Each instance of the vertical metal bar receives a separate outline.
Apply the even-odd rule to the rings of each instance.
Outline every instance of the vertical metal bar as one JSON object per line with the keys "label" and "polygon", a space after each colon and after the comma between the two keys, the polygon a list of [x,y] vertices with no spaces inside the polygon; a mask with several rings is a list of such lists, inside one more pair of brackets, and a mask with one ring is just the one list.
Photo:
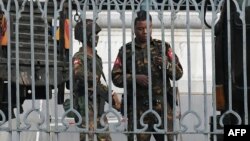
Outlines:
{"label": "vertical metal bar", "polygon": [[190,44],[190,7],[189,2],[190,1],[186,0],[186,18],[187,18],[186,22],[187,30],[186,28],[187,32],[187,63],[188,65],[186,66],[190,66],[188,68],[188,110],[191,111],[192,109],[191,105],[192,101],[191,88],[192,90],[191,85],[192,81],[191,80],[191,70],[190,65],[191,67],[191,62],[190,55],[191,57]]}
{"label": "vertical metal bar", "polygon": [[[127,87],[127,81],[126,66],[127,68],[126,61],[126,31],[125,26],[126,25],[122,24],[123,34],[122,33],[123,38],[122,45],[123,45],[122,48],[123,56],[122,54],[123,58],[122,59],[123,63],[122,61],[123,67],[122,69],[123,73],[123,84],[124,90],[123,99],[124,107],[123,111],[124,109],[124,115],[123,115],[126,119],[128,116],[127,101],[128,97],[127,94],[128,96]],[[134,15],[132,15],[131,25],[132,29],[134,29],[134,25],[133,23],[134,19]],[[132,11],[131,13],[135,12],[134,11],[134,5],[133,1],[131,3]],[[125,128],[125,130],[128,131],[128,126],[126,123]],[[133,35],[131,32],[131,39],[133,39]],[[125,23],[125,16],[122,17],[124,17],[124,22],[122,23]],[[132,47],[134,43],[132,41]],[[123,12],[125,13],[125,9]],[[133,82],[135,81],[133,80],[132,80]],[[133,86],[134,88],[134,83]],[[133,47],[132,48],[133,50]],[[133,68],[132,69],[133,71]]]}
{"label": "vertical metal bar", "polygon": [[[204,12],[204,8],[206,8],[204,4],[205,4],[205,1],[203,1],[202,8],[200,12],[201,12],[200,14],[200,18],[202,22],[201,25],[202,23],[202,53],[203,59],[202,57],[203,61],[203,87],[204,95],[203,93],[204,107],[204,131],[207,132],[208,132],[208,128],[207,123],[208,125],[208,120],[207,118],[208,116],[207,111],[208,113],[207,107],[208,103],[207,102],[208,100],[207,96],[208,98],[207,87],[207,70],[206,72],[207,68],[206,53],[206,48],[205,39],[206,41],[205,34],[205,26],[204,19],[205,21]],[[208,140],[208,134],[204,134],[205,138],[205,140]],[[211,3],[212,5],[214,4],[212,3]]]}
{"label": "vertical metal bar", "polygon": [[[122,24],[122,45],[123,55],[123,59],[122,57],[123,61],[122,63],[123,65],[123,85],[124,89],[122,90],[124,90],[123,97],[123,101],[122,101],[124,104],[124,114],[123,116],[127,117],[127,93],[128,95],[127,90],[127,84],[126,69],[126,52],[125,54],[126,50],[126,28],[125,24]],[[126,9],[125,8],[122,10],[123,16],[121,16],[122,22],[125,23],[125,13]],[[125,130],[127,130],[127,124],[125,127]],[[124,4],[126,4],[126,1],[124,1]],[[134,27],[132,26],[131,26],[132,28]],[[131,5],[133,8],[132,4]]]}
{"label": "vertical metal bar", "polygon": [[[84,66],[87,66],[87,67],[84,67],[84,85],[86,86],[84,88],[85,88],[85,103],[87,103],[85,104],[86,105],[86,107],[88,107],[89,101],[88,101],[88,86],[89,84],[88,84],[88,77],[87,77],[88,76],[88,72],[87,72],[88,70],[87,70],[88,68],[87,67],[89,66],[87,65],[87,55],[86,54],[87,54],[87,49],[86,46],[87,46],[87,38],[86,35],[87,35],[86,30],[83,30],[83,44],[82,45],[83,45],[83,50],[84,50],[84,53],[85,55],[84,55]],[[84,26],[86,28],[86,10],[87,10],[87,1],[86,0],[83,7],[83,11],[81,11],[81,17],[83,22],[82,23],[83,24],[83,29],[84,29]],[[85,115],[86,117],[85,117],[86,119],[85,119],[85,123],[86,123],[86,132],[89,132],[89,116],[88,113],[89,113],[89,108],[85,108]],[[89,136],[88,134],[86,134],[86,140],[88,140]],[[94,94],[94,93],[93,93]]]}
{"label": "vertical metal bar", "polygon": [[[17,34],[16,35],[16,43],[15,47],[16,51],[16,55],[15,53],[17,59],[16,60],[16,98],[17,112],[17,116],[16,117],[17,119],[16,126],[18,130],[20,127],[21,122],[20,121],[20,100],[19,96],[20,98],[19,84],[20,80],[19,79],[19,22],[21,14],[21,11],[19,11],[18,3],[19,2],[15,1],[16,7],[16,21],[15,30]],[[9,52],[10,51],[12,50],[8,50],[8,55],[8,56],[10,60],[10,64],[11,64],[11,52]],[[19,141],[20,139],[20,132],[21,131],[17,132],[17,140]],[[8,73],[11,74],[11,72]],[[11,81],[12,80],[8,81],[11,82]],[[23,8],[22,6],[21,8]],[[10,67],[12,66],[8,66]],[[11,86],[10,87],[11,89]]]}
{"label": "vertical metal bar", "polygon": [[231,72],[232,74],[231,69],[232,68],[231,65],[232,62],[231,57],[231,19],[230,15],[231,17],[230,13],[231,15],[230,6],[230,1],[232,0],[227,0],[227,6],[226,4],[227,8],[227,30],[228,34],[227,34],[228,36],[227,37],[228,53],[227,51],[228,59],[227,57],[228,61],[228,87],[229,85],[228,89],[228,93],[229,99],[228,97],[229,107],[230,112],[232,109],[232,77]]}
{"label": "vertical metal bar", "polygon": [[[242,6],[242,10],[240,14],[240,18],[242,21],[242,29],[243,33],[242,31],[243,41],[243,74],[244,78],[243,76],[244,90],[244,112],[245,114],[244,119],[245,123],[243,124],[248,125],[248,103],[249,105],[248,100],[248,88],[247,77],[248,79],[247,74],[247,52],[246,48],[247,50],[246,43],[246,19],[245,15],[246,9],[247,4],[246,6],[247,1],[245,0],[244,0]],[[248,0],[248,4],[249,2],[249,0]]]}
{"label": "vertical metal bar", "polygon": [[[132,54],[132,87],[133,91],[132,89],[133,101],[133,129],[132,133],[133,132],[137,131],[137,118],[136,111],[137,113],[136,99],[137,101],[136,92],[136,75],[135,71],[136,73],[135,66],[135,54]],[[135,26],[134,21],[135,23],[135,18],[136,12],[135,14],[135,9],[132,9],[132,19],[133,19],[131,23],[133,28],[132,31],[133,31],[132,34],[132,52],[135,52],[135,46],[134,33]],[[131,1],[132,8],[134,8],[134,3],[135,2]],[[126,50],[124,47],[123,51],[125,51],[122,53],[126,54]],[[133,138],[136,140],[136,136],[135,133]],[[127,60],[125,58],[124,62],[126,63]],[[127,105],[127,99],[125,99],[126,101],[126,107]],[[126,70],[125,71],[126,73]]]}
{"label": "vertical metal bar", "polygon": [[[11,109],[12,105],[11,94],[11,83],[10,84],[9,82],[11,82],[11,38],[11,34],[8,34],[8,39],[9,43],[8,41],[7,52],[7,65],[8,77],[8,89],[7,87],[8,91],[8,116],[9,118],[5,120],[8,120],[8,129],[11,129],[12,127],[11,115],[12,115]],[[7,10],[8,11],[5,11],[6,16],[7,20],[7,33],[11,33],[10,26],[11,22],[10,17],[11,17],[10,10],[11,5],[10,1],[8,1]],[[8,140],[10,141],[12,136],[12,133],[14,132],[9,131],[8,134]]]}
{"label": "vertical metal bar", "polygon": [[[59,14],[59,11],[57,11],[58,5],[60,5],[60,3],[64,3],[66,1],[60,1],[58,4],[56,0],[53,1],[54,7],[53,11],[54,9],[53,22],[53,34],[54,36],[53,41],[54,55],[53,53],[54,61],[54,85],[55,89],[54,90],[55,98],[54,102],[55,112],[54,118],[55,116],[55,130],[57,131],[58,129],[58,120],[57,103],[58,102],[57,100],[58,94],[57,85],[57,70],[56,72],[57,66],[57,57],[58,55],[57,50],[59,50],[59,53],[60,59],[62,59],[62,54],[60,54],[62,51],[61,52],[61,47],[63,46],[61,42],[62,40],[65,41],[63,40],[65,39],[61,38],[65,36],[61,36],[61,33],[63,33],[60,27],[62,27],[63,26],[59,26],[59,35],[60,33],[59,37],[61,37],[59,40],[59,46],[56,38],[57,22],[59,22],[60,22],[59,25],[61,25],[61,19],[61,17],[59,21],[58,20],[59,15],[62,16],[64,12],[64,8],[62,5],[62,10]],[[58,136],[58,132],[56,132],[54,133],[56,134],[52,140],[53,140],[57,141],[59,137]],[[63,20],[64,23],[64,18],[62,18]],[[60,47],[60,49],[57,48]],[[63,30],[64,32],[64,27]],[[70,85],[71,87],[71,84]]]}
{"label": "vertical metal bar", "polygon": [[149,105],[149,109],[153,110],[151,109],[153,109],[152,102],[152,79],[151,64],[151,59],[150,46],[151,48],[150,42],[150,38],[151,38],[149,33],[150,31],[149,26],[150,26],[149,11],[148,13],[149,9],[149,4],[147,1],[146,5],[146,9],[147,13],[146,18],[147,36],[147,59],[148,63],[147,68],[148,66],[147,70],[148,68],[148,79],[149,77],[148,82],[149,82],[148,85],[148,90],[149,102],[150,100]]}
{"label": "vertical metal bar", "polygon": [[[54,34],[53,32],[54,38],[53,43],[54,53],[53,55],[54,59],[54,63],[53,61],[54,65],[53,64],[54,68],[54,89],[55,87],[54,91],[55,99],[54,98],[55,106],[54,104],[55,110],[55,122],[54,120],[55,124],[55,130],[58,130],[58,120],[57,103],[58,92],[57,83],[57,54],[58,56],[57,52],[58,46],[56,38],[57,22],[57,21],[59,14],[57,11],[57,5],[58,7],[57,1],[54,0],[54,23],[53,30]],[[56,131],[55,140],[59,139],[58,138],[58,134]],[[62,38],[64,36],[60,36],[60,35],[58,36]],[[62,28],[58,29],[61,30],[61,29]],[[61,33],[62,32],[58,33],[61,34]],[[48,108],[47,112],[49,110]]]}
{"label": "vertical metal bar", "polygon": [[[54,99],[55,97],[54,101],[55,115],[54,114],[55,120],[55,130],[58,131],[58,120],[59,122],[58,115],[58,104],[57,106],[58,100],[58,79],[57,75],[58,69],[57,70],[58,66],[57,64],[58,60],[58,54],[57,50],[59,50],[59,52],[60,60],[64,59],[64,55],[65,51],[62,49],[65,47],[64,40],[65,40],[64,35],[65,30],[64,27],[65,22],[64,13],[64,6],[63,6],[60,17],[61,16],[63,16],[64,17],[60,18],[59,29],[60,30],[59,33],[60,34],[59,37],[60,37],[59,42],[60,42],[58,46],[57,41],[54,40]],[[54,12],[54,17],[56,17],[54,27],[55,31],[56,31],[55,27],[57,27],[57,21],[59,14],[59,13]],[[57,132],[55,132],[55,141],[57,141],[59,138],[59,133]],[[54,10],[55,12],[57,8],[57,1],[54,1]],[[53,34],[55,39],[56,34]],[[63,3],[65,2],[64,0]],[[61,20],[62,18],[62,22]]]}
{"label": "vertical metal bar", "polygon": [[[72,32],[73,34],[72,28],[73,30],[73,25],[72,20],[73,22],[72,15],[72,10],[73,12],[72,7],[72,1],[70,1],[69,4],[69,10],[68,8],[69,12],[68,10],[69,19],[70,23],[69,21],[69,28],[70,26],[69,33],[69,41],[70,45],[69,52],[69,63],[70,61],[69,66],[69,70],[72,72],[69,72],[69,74],[73,74],[72,71],[72,67],[73,69],[72,63],[72,59],[73,55],[72,57],[73,51],[73,38],[72,40],[73,35]],[[72,76],[72,75],[69,75],[70,79],[71,83],[73,79]],[[73,88],[74,87],[70,88],[70,89],[71,92],[70,92],[73,96],[73,91],[72,93]],[[73,84],[70,84],[71,87]]]}
{"label": "vertical metal bar", "polygon": [[[54,112],[55,120],[55,130],[58,130],[58,105],[57,107],[58,99],[58,78],[57,76],[58,70],[57,67],[58,69],[57,61],[58,63],[57,57],[58,55],[57,50],[59,50],[59,54],[61,60],[62,59],[64,55],[62,55],[62,49],[64,46],[64,42],[61,44],[58,46],[54,38],[54,52],[53,56],[54,64],[54,70],[53,74],[54,80],[54,102],[55,114]],[[58,28],[60,29],[58,30],[63,31],[63,32],[59,32],[60,35],[59,35],[60,38],[59,41],[63,40],[64,41],[64,29],[65,31],[64,26],[63,26]],[[55,10],[57,7],[57,1],[54,1],[54,18],[56,14],[58,17],[58,12],[57,14]],[[56,28],[57,24],[57,19],[58,19],[57,17],[54,21],[54,29]],[[59,133],[55,132],[56,140],[58,139],[58,134]],[[64,25],[65,20],[63,17],[63,21],[59,21],[64,23],[62,24]],[[60,13],[64,13],[64,8],[63,6],[63,11]],[[53,34],[55,39],[56,35],[56,34]],[[63,33],[63,36],[60,36],[62,35]],[[59,49],[58,48],[59,46]]]}
{"label": "vertical metal bar", "polygon": [[[46,137],[49,138],[49,132],[48,132],[50,129],[50,113],[49,96],[50,90],[49,86],[50,88],[49,77],[50,77],[49,74],[49,53],[48,36],[48,24],[47,11],[48,1],[46,1],[44,6],[43,16],[44,20],[44,25],[45,33],[44,31],[45,37],[45,66],[46,66],[45,69],[45,79],[46,85],[45,83],[46,90],[45,88],[46,92],[46,116],[45,114],[46,120],[45,118],[46,124],[45,122],[46,126]],[[41,99],[40,105],[43,105],[43,103]],[[42,111],[42,109],[39,110]],[[54,111],[57,112],[57,111],[58,110]],[[57,99],[56,97],[55,99]]]}
{"label": "vertical metal bar", "polygon": [[35,66],[34,61],[35,63],[35,57],[33,56],[35,56],[34,52],[35,54],[34,47],[34,9],[33,9],[34,7],[33,0],[31,0],[30,3],[30,45],[31,55],[30,53],[31,57],[31,79],[32,85],[31,83],[32,89],[32,109],[35,109],[35,92],[36,94],[35,87]]}
{"label": "vertical metal bar", "polygon": [[[109,81],[107,82],[109,87],[108,88],[109,99],[109,103],[112,102],[112,96],[111,98],[112,89],[112,85],[110,80],[112,80],[111,75],[111,70],[112,72],[111,67],[111,48],[112,44],[111,40],[110,36],[111,38],[111,16],[112,18],[110,11],[109,9],[108,11],[108,38],[109,36],[108,41],[108,63],[109,61],[108,66],[108,73],[109,71],[108,75],[108,79]],[[109,104],[109,109],[113,108],[112,107],[112,104],[113,103]],[[110,10],[110,6],[108,6],[108,10],[109,8]]]}
{"label": "vertical metal bar", "polygon": [[[57,60],[57,49],[61,54],[61,49],[58,49],[58,44],[57,45],[56,33],[58,20],[59,14],[60,16],[59,24],[60,26],[58,27],[63,27],[65,26],[61,26],[61,18],[63,14],[63,7],[61,13],[60,13],[57,11],[58,5],[60,5],[60,2],[59,3],[59,4],[58,4],[56,0],[53,0],[54,6],[54,10],[53,8],[54,13],[52,22],[54,23],[51,25],[55,25],[53,27],[53,34],[54,36],[53,41],[54,55],[53,53],[54,61],[54,66],[53,64],[54,68],[54,80],[58,81],[57,80],[55,77],[55,74],[58,74],[55,72],[55,68],[57,68],[57,63],[55,61],[55,57]],[[57,105],[56,107],[57,101],[57,96],[59,96],[55,94],[55,98],[54,102],[55,112],[54,119],[55,124],[55,128],[54,130],[55,130],[54,134],[57,134],[51,138],[54,138],[51,140],[53,140],[57,141],[58,139],[58,133],[56,132],[58,129],[58,114],[56,109]],[[58,36],[62,38],[59,38],[60,46],[64,46],[64,44],[61,44],[61,40],[65,40],[61,37],[65,37],[61,35],[61,33],[65,33],[61,31],[65,29],[63,28],[59,28],[59,33],[60,35]],[[54,86],[57,86],[56,82],[54,82]],[[48,106],[47,107],[47,111],[49,111]],[[57,93],[57,91],[53,91],[56,93]],[[63,22],[65,21],[63,20],[62,20]],[[60,59],[62,59],[61,56]],[[55,87],[56,89],[58,88],[56,87]]]}
{"label": "vertical metal bar", "polygon": [[[212,52],[212,102],[213,100],[216,104],[216,84],[215,78],[216,80],[215,71],[216,67],[215,66],[215,26],[217,17],[217,13],[221,7],[221,6],[224,1],[225,0],[223,0],[217,5],[216,6],[217,9],[213,9],[215,8],[215,5],[212,4],[211,7],[212,5],[212,13],[211,30]],[[215,103],[212,108],[213,108],[213,118],[212,116],[213,120],[211,120],[214,122],[210,124],[214,127],[213,128],[212,131],[216,131],[217,129],[217,122],[216,109],[216,105]],[[217,141],[217,135],[215,134],[211,134],[212,137]]]}
{"label": "vertical metal bar", "polygon": [[[94,115],[94,133],[97,129],[97,122],[98,122],[97,118],[98,118],[97,116],[98,112],[101,112],[95,109],[97,109],[97,82],[96,77],[97,79],[96,74],[97,76],[96,71],[96,52],[95,47],[96,37],[95,39],[96,34],[95,29],[96,31],[96,27],[95,25],[97,17],[96,16],[96,6],[94,1],[92,0],[91,4],[93,8],[93,22],[94,22],[92,26],[92,32],[91,37],[93,42],[92,43],[93,59],[92,57],[93,61],[92,65],[93,71],[92,70],[93,76],[92,75],[93,80],[93,97],[94,95],[93,99]],[[94,134],[94,141],[98,140],[96,135],[98,134]]]}
{"label": "vertical metal bar", "polygon": [[[175,46],[175,29],[174,25],[176,24],[174,24],[176,17],[176,13],[174,8],[173,1],[171,0],[169,1],[170,5],[171,11],[170,17],[171,15],[171,27],[170,27],[171,32],[170,36],[171,34],[171,42],[173,50],[174,50]],[[166,76],[166,71],[164,68],[163,74],[164,80],[163,78],[164,82],[164,87],[163,92],[166,93],[167,93],[167,86],[166,84],[167,82],[165,74]],[[164,95],[164,101],[165,99],[164,105],[165,109],[164,107],[164,115],[167,115],[168,113],[168,108],[166,108],[168,105],[167,101],[167,97],[168,96]],[[164,126],[164,129],[167,130],[168,128],[168,124],[169,124],[167,120],[167,116],[165,116],[164,119],[165,123],[166,122]],[[174,131],[176,127],[174,123],[173,127],[174,125]],[[165,139],[167,138],[165,135]],[[167,65],[163,66],[166,67],[166,66]]]}
{"label": "vertical metal bar", "polygon": [[[70,98],[71,96],[70,101],[72,101],[70,104],[70,107],[73,107],[73,99],[72,100],[73,96],[73,74],[72,76],[73,72],[72,58],[73,50],[74,45],[73,47],[73,41],[71,37],[73,36],[72,33],[74,31],[72,31],[70,32],[71,36],[69,36],[70,38],[70,42],[69,55],[70,53],[69,60],[69,83],[70,83],[69,85],[70,89],[69,87],[70,91]],[[79,2],[78,5],[79,7]]]}
{"label": "vertical metal bar", "polygon": [[[244,3],[242,9],[242,19],[243,25],[242,23],[243,29],[243,34],[242,32],[243,36],[243,74],[244,78],[243,76],[244,84],[244,105],[245,117],[243,118],[245,118],[244,122],[245,120],[245,125],[246,125],[250,124],[248,122],[249,117],[247,116],[249,115],[248,110],[249,112],[248,108],[248,104],[249,104],[247,100],[248,98],[248,86],[247,77],[248,79],[247,72],[248,72],[247,69],[247,54],[246,37],[246,16],[245,18],[246,10],[246,6],[250,6],[249,4],[250,2],[245,0],[244,1]],[[248,5],[247,3],[248,2]]]}
{"label": "vertical metal bar", "polygon": [[[176,87],[176,59],[177,59],[175,55],[175,40],[174,36],[172,36],[172,40],[171,38],[172,43],[173,57],[172,66],[173,70],[172,72],[173,80],[172,78],[173,95],[173,99],[169,99],[175,101],[176,101],[177,92]],[[172,113],[173,111],[173,122],[173,131],[168,131],[168,124],[172,124],[172,123],[168,123],[168,118],[164,119],[166,123],[165,126],[166,124],[165,130],[166,128],[168,132],[174,132],[176,129],[176,106],[173,106]],[[174,26],[174,19],[176,15],[174,14],[176,14],[174,9],[172,1],[171,3],[170,1],[171,5],[171,24],[172,22],[171,31],[171,35],[175,35]],[[166,82],[167,83],[168,81],[166,79],[166,70],[168,70],[164,68],[166,68],[166,63],[163,63],[163,73],[164,87],[165,91],[164,94],[167,94],[168,90]],[[162,43],[163,48],[162,52],[164,53],[163,56],[163,60],[166,60],[166,48],[164,43],[164,46]],[[168,97],[164,95],[165,96],[164,101],[166,98],[166,104],[168,104],[167,102],[168,98],[167,100]],[[165,107],[166,108],[166,116],[168,113],[168,108]],[[164,32],[162,32],[162,36],[165,37],[164,34]],[[164,42],[165,43],[165,38],[162,38]],[[165,136],[165,141],[167,138],[167,136]],[[171,135],[170,133],[166,135]],[[173,135],[174,137],[174,134],[171,134]],[[161,27],[163,28],[163,26]],[[165,30],[161,30],[163,31]],[[174,103],[176,102],[172,102]],[[172,104],[174,105],[176,104]]]}

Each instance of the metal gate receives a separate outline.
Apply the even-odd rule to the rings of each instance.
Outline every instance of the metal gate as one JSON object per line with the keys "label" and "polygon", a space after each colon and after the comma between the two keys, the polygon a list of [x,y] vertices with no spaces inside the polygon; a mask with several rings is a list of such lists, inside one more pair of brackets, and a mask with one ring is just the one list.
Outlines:
{"label": "metal gate", "polygon": [[[138,135],[142,133],[151,135],[158,134],[164,135],[164,140],[169,140],[166,135],[174,135],[173,141],[189,140],[196,141],[223,141],[223,125],[240,124],[249,125],[249,76],[248,74],[250,35],[250,1],[244,0],[118,0],[0,0],[0,115],[0,135],[1,141],[47,141],[80,140],[80,133],[86,134],[86,141],[90,138],[90,133],[94,133],[95,141],[98,133],[110,133],[113,141],[119,140],[126,141],[128,135],[133,134],[136,141]],[[147,70],[149,80],[147,97],[148,97],[148,110],[139,117],[133,116],[133,120],[128,118],[128,100],[133,106],[133,113],[142,108],[137,106],[141,98],[136,96],[135,92],[137,88],[136,80],[134,76],[137,71],[133,61],[131,69],[131,79],[132,93],[126,89],[130,86],[124,85],[122,89],[115,86],[112,79],[112,71],[119,49],[125,49],[126,43],[131,42],[133,53],[135,46],[135,35],[134,24],[138,10],[145,10],[147,14],[147,32],[150,28],[149,14],[152,16],[152,37],[170,44],[172,50],[178,57],[183,69],[183,75],[180,80],[171,80],[171,86],[179,88],[174,90],[172,100],[178,102],[173,107],[173,119],[171,123],[165,118],[161,118],[152,107],[154,93],[152,93],[152,83],[151,64],[148,63]],[[96,49],[103,62],[103,70],[107,82],[103,79],[102,83],[108,86],[108,100],[104,108],[105,113],[101,116],[107,117],[108,121],[102,128],[96,126],[98,120],[96,113],[94,117],[95,125],[94,130],[80,126],[81,122],[76,122],[74,118],[68,117],[68,113],[73,111],[79,118],[87,123],[89,118],[83,119],[73,104],[74,99],[73,68],[72,58],[81,46],[87,45],[86,31],[83,31],[83,45],[74,39],[74,29],[76,22],[92,19],[101,26],[102,30],[99,34],[99,41]],[[112,107],[112,94],[114,90],[123,102],[122,113]],[[143,120],[146,115],[152,113],[157,121],[153,127],[154,131],[148,132],[148,127]],[[66,99],[70,100],[70,111],[64,111],[63,104]],[[167,79],[163,77],[163,92],[167,91]],[[128,130],[128,120],[134,121],[132,130]],[[123,74],[123,83],[128,85],[127,75]],[[173,131],[167,128],[167,124],[173,124]],[[146,47],[150,46],[150,39],[148,35]],[[169,111],[165,105],[163,110],[165,114]],[[168,97],[165,95],[163,103],[166,104]],[[94,90],[93,95],[97,96],[97,90]],[[128,99],[133,93],[134,99]],[[163,128],[159,128],[159,124],[163,123]],[[95,107],[99,103],[94,100]],[[93,78],[96,78],[96,73],[93,73]],[[92,31],[97,30],[94,25]],[[151,58],[146,58],[149,63]],[[148,57],[151,51],[147,51]],[[96,86],[96,80],[92,84]],[[96,70],[95,64],[92,69]],[[151,141],[156,139],[152,136]],[[86,68],[84,74],[88,73]],[[142,128],[137,127],[138,123]],[[163,68],[167,67],[163,63]],[[123,70],[127,70],[126,65]],[[175,57],[173,62],[177,61]],[[89,85],[85,84],[85,88]]]}

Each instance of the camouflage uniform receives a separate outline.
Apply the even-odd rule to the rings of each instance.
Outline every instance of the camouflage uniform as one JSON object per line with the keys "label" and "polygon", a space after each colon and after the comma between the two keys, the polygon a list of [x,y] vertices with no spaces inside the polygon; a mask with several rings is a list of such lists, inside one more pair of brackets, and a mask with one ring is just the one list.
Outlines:
{"label": "camouflage uniform", "polygon": [[[99,89],[97,92],[97,100],[96,105],[97,103],[97,109],[94,109],[93,94],[93,70],[92,72],[93,57],[89,55],[87,57],[87,69],[88,77],[87,75],[88,87],[88,96],[89,102],[88,100],[89,120],[89,131],[94,131],[94,111],[97,111],[97,128],[103,128],[100,124],[100,118],[103,113],[103,112],[105,101],[103,97],[108,97],[108,95],[104,95],[101,97],[100,95],[105,93],[106,94],[107,94],[108,89],[105,85],[101,84],[100,78],[101,78],[103,71],[102,63],[102,59],[98,56],[97,52],[95,53],[96,57],[96,78],[97,86]],[[86,128],[85,119],[85,99],[84,94],[85,90],[84,86],[84,52],[80,50],[79,52],[75,53],[74,58],[73,56],[74,74],[74,93],[78,99],[79,111],[82,116],[83,122],[81,127]],[[111,138],[109,134],[102,133],[104,134],[97,134],[98,141],[111,141]],[[81,132],[80,137],[80,141],[85,141],[85,134]],[[94,134],[89,134],[89,141],[93,141],[94,139]],[[107,119],[104,120],[107,122]]]}
{"label": "camouflage uniform", "polygon": [[[85,98],[88,98],[88,106],[89,132],[88,130],[89,140],[87,141],[94,141],[94,133],[89,133],[97,130],[94,128],[94,112],[98,113],[97,114],[97,129],[103,128],[100,123],[100,118],[104,112],[104,108],[105,102],[108,97],[108,90],[107,86],[103,85],[100,80],[103,74],[102,59],[98,55],[96,51],[92,53],[87,51],[92,51],[94,46],[96,48],[98,41],[99,37],[97,34],[101,31],[101,27],[91,19],[86,19],[86,25],[83,26],[83,22],[81,21],[76,24],[74,30],[75,39],[82,43],[83,43],[83,38],[84,36],[83,31],[86,30],[86,39],[87,43],[86,46],[87,50],[86,54],[83,50],[83,47],[80,48],[78,52],[74,54],[73,59],[72,58],[74,68],[73,69],[74,82],[73,89],[75,98],[74,101],[74,105],[82,116],[82,128],[86,128],[85,102]],[[109,134],[103,133],[102,134],[98,133],[97,136],[98,141],[111,141],[111,138]],[[87,79],[88,85],[88,97],[85,97],[85,78]],[[86,133],[80,133],[80,141],[85,141]],[[96,89],[96,110],[94,106],[94,101],[93,90]],[[96,64],[96,78],[94,78],[93,73],[93,63]],[[87,54],[87,66],[84,66],[84,56]],[[87,67],[87,75],[88,76],[84,77],[85,72],[84,71],[84,67]],[[97,87],[93,87],[93,80],[96,79]],[[93,62],[93,55],[97,56],[95,62]],[[93,43],[92,37],[96,39],[93,47]],[[93,33],[92,27],[95,26],[95,30]],[[107,119],[104,119],[106,123],[107,123]],[[74,119],[78,120],[77,118]]]}
{"label": "camouflage uniform", "polygon": [[[128,101],[127,99],[128,111],[128,130],[131,131],[133,130],[133,94],[132,79],[133,81],[132,74],[132,54],[135,54],[135,62],[136,74],[141,74],[148,75],[147,49],[142,47],[140,44],[135,42],[135,52],[132,52],[132,42],[126,44],[126,67],[127,89],[127,93]],[[162,41],[154,39],[151,39],[150,44],[151,61],[152,87],[152,100],[153,108],[160,116],[162,121],[164,121],[164,111],[163,93],[163,79],[162,66],[156,65],[154,62],[154,57],[161,56],[162,52]],[[142,114],[149,109],[148,88],[140,85],[136,84],[136,91],[135,93],[137,101],[136,100],[137,106],[137,128],[139,129],[142,127],[139,120]],[[114,85],[119,87],[123,87],[123,49],[121,46],[112,71],[112,78]],[[149,125],[147,131],[155,131],[153,127],[154,124],[158,123],[156,116],[151,113],[144,118],[144,123]],[[172,72],[173,70],[171,61],[167,64],[166,77],[167,90],[171,87],[170,81],[173,77]],[[183,73],[182,67],[179,61],[177,56],[175,54],[176,62],[176,81],[182,77]],[[168,131],[172,131],[173,127],[172,123],[173,121],[173,117],[172,109],[168,102]],[[138,134],[136,138],[140,141],[150,141],[151,134]],[[164,134],[154,134],[155,139],[158,141],[164,141]],[[128,141],[133,141],[133,134],[129,134]],[[165,43],[166,48],[166,52],[171,48],[169,44]],[[167,140],[169,141],[173,140],[173,136],[169,135]],[[159,128],[163,128],[164,122]]]}

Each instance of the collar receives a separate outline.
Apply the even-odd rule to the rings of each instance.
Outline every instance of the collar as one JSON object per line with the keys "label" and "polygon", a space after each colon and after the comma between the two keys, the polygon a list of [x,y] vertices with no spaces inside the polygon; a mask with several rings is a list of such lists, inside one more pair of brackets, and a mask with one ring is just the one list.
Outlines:
{"label": "collar", "polygon": [[[135,43],[135,47],[138,48],[142,48],[142,49],[147,47],[147,42],[142,44],[143,43],[140,43],[135,37],[134,41]],[[151,36],[150,39],[150,46],[153,42],[153,40]]]}

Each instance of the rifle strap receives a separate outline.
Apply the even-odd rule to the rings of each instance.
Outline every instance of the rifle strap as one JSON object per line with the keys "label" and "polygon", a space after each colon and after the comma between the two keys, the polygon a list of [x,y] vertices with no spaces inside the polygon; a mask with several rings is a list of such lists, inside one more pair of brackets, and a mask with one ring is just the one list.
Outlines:
{"label": "rifle strap", "polygon": [[102,70],[102,74],[101,74],[107,86],[108,86],[105,75],[104,74]]}

